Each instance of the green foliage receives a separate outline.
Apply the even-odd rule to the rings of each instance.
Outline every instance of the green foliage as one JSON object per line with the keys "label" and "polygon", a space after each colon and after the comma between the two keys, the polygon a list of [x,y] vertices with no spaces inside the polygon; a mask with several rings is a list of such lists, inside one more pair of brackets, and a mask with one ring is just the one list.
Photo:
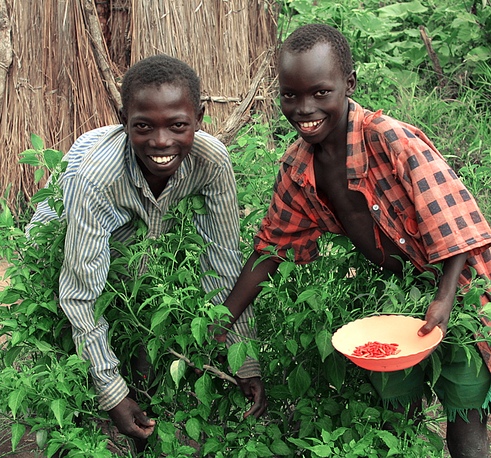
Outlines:
{"label": "green foliage", "polygon": [[[443,457],[443,443],[428,423],[417,425],[383,408],[365,373],[336,352],[331,343],[332,334],[346,322],[375,313],[405,313],[422,317],[434,294],[433,277],[407,271],[403,281],[386,275],[365,260],[345,237],[331,235],[320,238],[321,258],[311,265],[297,266],[288,257],[264,287],[255,307],[258,340],[236,344],[228,350],[226,363],[218,362],[225,349],[209,336],[208,326],[227,317],[227,309],[211,302],[216,292],[205,293],[201,285],[204,274],[200,271],[199,258],[207,246],[192,226],[193,214],[205,211],[202,200],[195,196],[180,203],[168,217],[178,221],[173,231],[155,240],[146,240],[146,228],[138,223],[134,243],[127,247],[112,241],[114,256],[105,290],[95,304],[95,315],[109,320],[111,347],[116,350],[126,380],[140,398],[139,402],[158,422],[146,456],[281,457]],[[303,23],[325,21],[340,27],[353,46],[359,80],[356,100],[369,108],[384,108],[389,114],[421,127],[444,153],[478,199],[487,216],[491,215],[490,185],[491,167],[489,103],[491,68],[485,59],[489,53],[490,5],[477,2],[474,11],[467,11],[463,1],[376,2],[283,0],[283,33]],[[0,295],[0,302],[10,306],[0,308],[0,337],[6,337],[0,357],[0,415],[11,424],[13,451],[28,431],[35,432],[37,445],[46,456],[109,457],[115,454],[107,449],[109,420],[98,408],[86,362],[78,357],[73,346],[69,323],[57,304],[58,278],[63,259],[64,223],[57,222],[31,227],[29,240],[3,199],[0,210],[0,257],[9,263],[7,274],[10,284]],[[252,249],[252,238],[268,206],[280,156],[296,135],[283,119],[267,126],[256,115],[229,147],[237,181],[241,219],[241,249],[246,257]],[[33,148],[21,154],[21,162],[33,166],[36,182],[51,174],[51,181],[33,197],[32,204],[46,199],[59,216],[64,211],[57,179],[66,166],[61,152],[44,148],[41,138],[32,136]],[[249,405],[230,377],[242,364],[246,355],[259,355],[269,403],[267,416],[259,420],[242,418]],[[461,345],[472,342],[481,325],[474,311],[485,285],[476,279],[472,288],[462,293],[464,307],[454,308],[445,342]],[[446,78],[454,85],[452,98],[439,87],[418,30],[424,24],[441,62]],[[144,349],[153,368],[145,379],[131,372],[131,358],[140,356]],[[434,381],[441,371],[438,350],[429,358]],[[468,358],[480,358],[471,348]],[[382,429],[388,422],[394,430]]]}
{"label": "green foliage", "polygon": [[389,108],[398,104],[397,93],[400,87],[417,85],[429,90],[442,83],[441,76],[437,74],[421,36],[421,26],[426,31],[443,72],[444,83],[452,88],[463,83],[472,86],[479,84],[480,77],[486,73],[491,53],[491,7],[488,2],[466,2],[462,0],[449,0],[436,2],[431,0],[391,1],[382,3],[376,0],[361,2],[350,0],[342,2],[298,0],[282,0],[283,13],[280,25],[282,38],[299,26],[314,22],[322,22],[337,27],[347,38],[351,46],[358,76],[357,100],[368,108]]}

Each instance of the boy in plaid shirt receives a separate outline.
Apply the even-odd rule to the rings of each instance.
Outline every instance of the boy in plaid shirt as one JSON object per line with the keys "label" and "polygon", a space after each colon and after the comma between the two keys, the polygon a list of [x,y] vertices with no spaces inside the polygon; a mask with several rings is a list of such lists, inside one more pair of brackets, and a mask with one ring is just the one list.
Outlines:
{"label": "boy in plaid shirt", "polygon": [[[435,147],[419,129],[376,112],[367,111],[351,99],[356,87],[356,78],[349,44],[341,33],[327,25],[312,24],[296,29],[283,44],[279,60],[279,77],[281,110],[301,136],[286,152],[282,159],[270,207],[255,238],[255,250],[244,267],[237,283],[226,302],[235,320],[260,291],[259,284],[273,274],[289,249],[293,249],[296,263],[310,263],[318,256],[317,239],[323,232],[345,234],[370,261],[402,277],[404,262],[409,261],[420,271],[431,269],[430,264],[443,263],[436,296],[426,311],[426,323],[418,332],[423,336],[438,325],[445,333],[458,288],[469,284],[473,270],[481,277],[489,279],[491,270],[491,230],[472,197]],[[478,344],[485,364],[468,363],[463,351],[451,351],[444,357],[441,376],[434,387],[447,414],[447,441],[452,457],[486,457],[489,450],[486,425],[491,392],[490,351],[486,342]],[[417,365],[407,376],[401,371],[390,373],[387,387],[373,373],[372,382],[386,404],[414,412],[423,397],[424,373]],[[253,269],[253,265],[268,246],[273,246],[278,257],[266,259]],[[484,324],[488,325],[488,318],[482,317]],[[405,405],[406,400],[413,401],[411,406]]]}

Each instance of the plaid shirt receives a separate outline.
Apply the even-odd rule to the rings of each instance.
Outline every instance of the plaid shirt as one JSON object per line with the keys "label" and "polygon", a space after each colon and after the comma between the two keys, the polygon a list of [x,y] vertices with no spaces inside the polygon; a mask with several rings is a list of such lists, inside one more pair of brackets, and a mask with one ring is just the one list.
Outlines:
{"label": "plaid shirt", "polygon": [[[364,109],[351,99],[349,105],[346,166],[349,190],[361,192],[365,196],[374,224],[377,246],[381,248],[379,233],[380,229],[390,238],[420,271],[429,270],[429,264],[437,263],[455,255],[466,252],[469,256],[459,280],[461,286],[467,285],[472,277],[470,266],[474,268],[479,276],[491,278],[491,230],[472,196],[424,133],[415,127],[383,115],[380,110],[374,113]],[[324,232],[346,234],[344,229],[331,211],[317,195],[315,185],[313,146],[299,138],[286,152],[282,159],[270,207],[255,238],[255,249],[261,253],[267,246],[274,246],[280,257],[285,257],[287,250],[294,249],[296,263],[309,263],[319,256],[317,238]],[[478,344],[486,362],[491,371],[491,351],[487,344]],[[484,324],[490,321],[483,317]]]}

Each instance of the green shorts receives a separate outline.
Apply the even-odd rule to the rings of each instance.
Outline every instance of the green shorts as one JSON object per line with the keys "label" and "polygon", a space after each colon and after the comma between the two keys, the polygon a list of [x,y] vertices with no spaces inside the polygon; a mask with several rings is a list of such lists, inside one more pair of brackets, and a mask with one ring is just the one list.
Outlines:
{"label": "green shorts", "polygon": [[[472,358],[468,361],[464,348],[442,344],[437,350],[441,360],[441,373],[432,387],[443,407],[449,421],[455,421],[457,413],[467,422],[467,412],[474,409],[479,411],[482,416],[489,414],[491,399],[491,375],[483,361],[481,365]],[[427,359],[413,368],[394,372],[370,372],[370,380],[386,407],[390,405],[397,407],[401,406],[406,407],[411,403],[431,394],[430,382],[433,370],[431,360]]]}

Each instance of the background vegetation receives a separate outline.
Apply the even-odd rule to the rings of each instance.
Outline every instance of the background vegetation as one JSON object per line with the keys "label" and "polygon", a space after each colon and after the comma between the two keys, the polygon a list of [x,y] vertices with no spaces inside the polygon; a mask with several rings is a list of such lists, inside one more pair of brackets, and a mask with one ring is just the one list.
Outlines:
{"label": "background vegetation", "polygon": [[[331,334],[347,321],[378,312],[422,315],[434,292],[425,275],[416,282],[409,272],[403,282],[380,274],[341,236],[326,236],[321,239],[323,257],[311,265],[298,267],[287,259],[264,289],[256,304],[258,340],[233,346],[228,353],[228,364],[219,367],[215,354],[221,350],[207,334],[207,325],[225,313],[222,306],[214,307],[200,285],[199,253],[206,247],[194,231],[190,219],[193,212],[203,211],[201,201],[195,198],[182,202],[174,211],[181,221],[175,231],[150,244],[145,238],[145,227],[138,228],[139,242],[129,248],[114,246],[122,255],[113,263],[105,292],[96,305],[96,314],[104,313],[111,325],[111,340],[125,368],[138,340],[144,341],[158,376],[146,386],[137,386],[142,401],[159,421],[147,456],[286,457],[442,457],[446,454],[440,432],[443,417],[430,391],[426,411],[429,420],[418,426],[384,409],[366,379],[366,373],[347,362],[331,345]],[[325,21],[340,28],[352,45],[360,84],[354,98],[369,109],[379,109],[423,129],[447,158],[477,198],[486,216],[491,217],[490,183],[491,175],[490,85],[491,7],[487,1],[471,2],[461,0],[389,2],[347,0],[336,4],[330,1],[284,0],[281,5],[280,39],[302,23]],[[26,242],[22,228],[30,214],[16,221],[4,201],[0,218],[0,255],[12,265],[7,272],[11,285],[0,296],[9,307],[0,308],[0,333],[8,337],[0,361],[0,417],[12,428],[11,443],[14,450],[26,433],[35,434],[37,445],[48,456],[92,457],[133,456],[127,440],[115,434],[105,414],[99,411],[85,363],[75,356],[68,323],[57,305],[56,296],[64,229],[58,222],[34,232],[35,245]],[[295,135],[282,117],[268,123],[258,112],[229,148],[235,169],[241,210],[242,250],[246,258],[252,249],[252,237],[268,205],[279,159]],[[259,420],[241,418],[247,407],[242,394],[232,383],[215,374],[235,372],[247,353],[260,357],[269,401],[268,415]],[[482,287],[477,284],[464,299],[464,306],[454,311],[446,340],[462,344],[479,325],[472,308]],[[33,149],[22,154],[22,162],[35,166],[38,181],[44,168],[55,174],[63,170],[62,153],[44,148],[40,138],[33,136]],[[61,212],[60,193],[54,185],[34,196],[32,203],[47,198]],[[149,255],[151,267],[145,276],[137,276],[141,257]],[[439,372],[439,355],[436,351],[428,361],[436,378]],[[207,364],[215,368],[198,377],[188,363],[201,367]],[[394,432],[382,430],[383,422],[394,423]],[[431,48],[425,47],[422,32],[431,38]],[[122,273],[128,281],[117,280]],[[429,57],[432,49],[438,59]]]}

